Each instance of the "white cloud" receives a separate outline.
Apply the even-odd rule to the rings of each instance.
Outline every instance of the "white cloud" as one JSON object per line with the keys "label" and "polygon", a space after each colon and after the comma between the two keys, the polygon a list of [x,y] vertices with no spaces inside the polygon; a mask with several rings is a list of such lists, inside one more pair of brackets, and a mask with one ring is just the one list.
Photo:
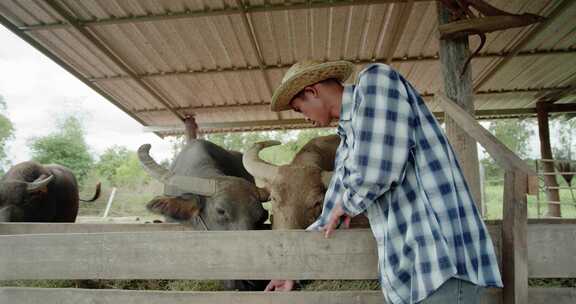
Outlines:
{"label": "white cloud", "polygon": [[30,159],[27,142],[31,137],[43,136],[53,131],[57,121],[63,113],[81,113],[85,117],[86,141],[95,154],[100,154],[106,149],[114,145],[123,146],[135,151],[142,143],[151,143],[153,147],[151,154],[159,161],[170,157],[171,145],[168,140],[164,140],[151,133],[143,133],[141,125],[101,96],[8,30],[0,25],[0,40],[2,44],[0,51],[0,93],[5,99],[8,109],[8,116],[16,128],[15,139],[10,145],[9,157],[14,163]]}

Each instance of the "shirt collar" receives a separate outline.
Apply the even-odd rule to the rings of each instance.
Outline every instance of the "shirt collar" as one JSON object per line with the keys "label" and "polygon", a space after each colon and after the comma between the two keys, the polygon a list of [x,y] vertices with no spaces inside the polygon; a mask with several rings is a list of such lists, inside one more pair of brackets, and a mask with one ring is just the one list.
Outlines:
{"label": "shirt collar", "polygon": [[355,84],[349,84],[344,86],[342,98],[342,102],[340,112],[340,116],[339,121],[346,120],[350,120],[354,101],[353,98],[353,93],[355,88]]}

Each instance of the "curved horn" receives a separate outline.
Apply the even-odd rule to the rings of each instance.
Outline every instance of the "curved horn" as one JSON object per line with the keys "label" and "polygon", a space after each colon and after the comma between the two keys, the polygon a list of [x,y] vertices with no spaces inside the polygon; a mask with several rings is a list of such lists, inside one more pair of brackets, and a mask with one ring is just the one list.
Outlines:
{"label": "curved horn", "polygon": [[209,196],[213,195],[216,191],[216,181],[212,179],[186,176],[175,175],[167,169],[158,164],[149,154],[151,148],[151,144],[144,144],[138,148],[138,157],[143,167],[149,174],[149,175],[165,184],[171,185],[198,195]]}
{"label": "curved horn", "polygon": [[326,188],[328,188],[332,178],[334,172],[332,171],[322,171],[321,176],[322,182]]}
{"label": "curved horn", "polygon": [[151,144],[142,144],[138,149],[137,154],[140,162],[147,173],[154,178],[163,182],[166,182],[166,179],[170,174],[169,170],[165,168],[160,165],[150,156],[149,152],[151,148]]}
{"label": "curved horn", "polygon": [[46,188],[47,186],[54,177],[53,175],[45,176],[47,175],[43,174],[34,181],[30,183],[27,183],[27,190],[28,192],[32,192],[37,191],[43,188]]}
{"label": "curved horn", "polygon": [[273,180],[278,174],[278,167],[274,165],[264,161],[257,154],[263,149],[272,146],[278,145],[282,144],[278,141],[264,141],[256,143],[243,154],[243,164],[247,171],[255,177],[258,177],[270,180]]}

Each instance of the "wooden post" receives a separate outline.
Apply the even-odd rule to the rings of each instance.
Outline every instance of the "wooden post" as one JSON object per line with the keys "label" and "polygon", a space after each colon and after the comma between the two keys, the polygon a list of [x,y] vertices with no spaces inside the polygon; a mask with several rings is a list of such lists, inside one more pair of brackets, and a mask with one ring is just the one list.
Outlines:
{"label": "wooden post", "polygon": [[[552,153],[550,140],[548,112],[546,103],[540,102],[536,104],[539,134],[541,157],[543,159],[550,160],[554,159]],[[544,178],[545,186],[547,187],[546,194],[548,202],[560,202],[559,192],[557,188],[558,184],[556,180],[556,176],[551,174],[544,174]],[[557,217],[561,217],[561,205],[548,203],[548,212],[545,216]],[[551,173],[555,172],[553,162],[549,161],[543,161],[542,164],[543,171],[546,173]]]}
{"label": "wooden post", "polygon": [[504,285],[503,296],[503,303],[508,304],[523,304],[528,303],[528,282],[527,223],[527,200],[526,198],[528,179],[527,175],[519,171],[515,171],[507,170],[505,174],[502,231],[502,276]]}
{"label": "wooden post", "polygon": [[[461,77],[460,75],[466,61],[470,54],[467,37],[460,37],[462,38],[444,39],[440,40],[440,58],[441,66],[444,82],[444,90],[447,96],[456,102],[469,113],[474,115],[474,110],[471,71],[471,66],[468,67],[465,73]],[[480,212],[482,211],[481,202],[481,193],[479,175],[478,154],[476,141],[466,134],[450,117],[446,116],[445,120],[446,124],[446,132],[450,142],[454,148],[457,155],[465,177]],[[440,25],[450,22],[450,12],[439,2],[437,2],[438,20]]]}
{"label": "wooden post", "polygon": [[112,191],[108,200],[107,205],[106,207],[103,215],[102,218],[106,218],[108,215],[115,197],[115,194],[117,189],[115,186],[112,190]]}

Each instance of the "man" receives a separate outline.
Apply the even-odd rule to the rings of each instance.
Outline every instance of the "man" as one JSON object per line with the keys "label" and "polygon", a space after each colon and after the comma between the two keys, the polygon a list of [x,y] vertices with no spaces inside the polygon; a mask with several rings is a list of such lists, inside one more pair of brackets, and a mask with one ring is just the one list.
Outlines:
{"label": "man", "polygon": [[[279,111],[291,109],[301,113],[319,126],[328,126],[333,119],[339,119],[337,133],[342,137],[337,151],[335,171],[326,195],[322,215],[308,230],[322,230],[328,238],[339,223],[348,224],[350,218],[365,211],[378,246],[380,281],[387,303],[480,303],[480,287],[501,287],[502,283],[491,239],[476,208],[453,151],[438,123],[414,88],[397,72],[383,64],[370,64],[359,73],[355,85],[341,85],[353,71],[352,63],[342,61],[322,63],[308,61],[295,64],[289,69],[272,99],[272,111]],[[266,290],[288,290],[293,286],[291,281],[273,280]]]}

